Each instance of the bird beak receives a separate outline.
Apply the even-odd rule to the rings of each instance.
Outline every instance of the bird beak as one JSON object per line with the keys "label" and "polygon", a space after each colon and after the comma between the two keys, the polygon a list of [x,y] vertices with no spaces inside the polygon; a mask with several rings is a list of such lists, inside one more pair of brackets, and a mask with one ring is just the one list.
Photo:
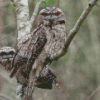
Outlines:
{"label": "bird beak", "polygon": [[51,16],[49,17],[49,21],[55,21],[55,18]]}

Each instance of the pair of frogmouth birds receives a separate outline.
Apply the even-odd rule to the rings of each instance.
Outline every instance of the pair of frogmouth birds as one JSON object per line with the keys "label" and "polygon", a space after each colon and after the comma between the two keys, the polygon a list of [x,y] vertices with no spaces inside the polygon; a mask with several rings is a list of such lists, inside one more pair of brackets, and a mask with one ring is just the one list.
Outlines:
{"label": "pair of frogmouth birds", "polygon": [[[51,89],[53,83],[57,85],[56,75],[55,75],[50,67],[42,62],[42,61],[48,57],[54,56],[52,55],[56,53],[57,53],[63,49],[64,48],[64,44],[66,40],[65,27],[65,25],[66,21],[65,16],[61,9],[57,7],[46,7],[46,8],[41,10],[39,14],[38,25],[36,29],[34,30],[32,34],[29,34],[27,35],[19,42],[18,47],[19,48],[17,54],[14,48],[10,47],[2,47],[0,50],[0,64],[4,66],[7,70],[11,71],[10,77],[12,78],[15,75],[19,84],[27,85],[30,71],[34,65],[35,62],[35,64],[36,66],[35,71],[39,74],[36,81],[35,86],[39,88],[44,88]],[[46,65],[43,67],[41,67],[42,64]]]}

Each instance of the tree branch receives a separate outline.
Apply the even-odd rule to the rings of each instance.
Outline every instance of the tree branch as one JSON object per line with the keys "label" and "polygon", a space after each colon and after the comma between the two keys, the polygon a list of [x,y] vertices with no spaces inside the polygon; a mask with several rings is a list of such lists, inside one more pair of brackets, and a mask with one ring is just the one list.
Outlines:
{"label": "tree branch", "polygon": [[30,19],[30,24],[32,28],[32,25],[38,12],[41,4],[45,2],[45,0],[40,0],[35,7],[34,11]]}
{"label": "tree branch", "polygon": [[56,53],[52,56],[50,58],[51,61],[55,60],[65,55],[71,42],[79,30],[82,24],[87,17],[90,12],[95,4],[97,4],[97,1],[99,0],[91,0],[88,4],[87,6],[77,21],[75,25],[72,30],[71,29],[67,37],[66,41],[62,50],[57,53]]}
{"label": "tree branch", "polygon": [[[91,11],[93,7],[96,3],[98,0],[91,0],[88,4],[88,5],[83,12],[76,23],[74,27],[69,33],[68,35],[65,43],[62,51],[58,51],[60,52],[54,54],[53,56],[49,57],[51,61],[55,60],[61,57],[66,54],[68,48],[71,42],[76,34],[80,28],[82,24],[88,15],[90,11]],[[35,74],[36,77],[38,77],[38,73],[39,74],[41,70],[38,71],[38,70],[39,69],[41,69],[46,66],[44,65],[50,63],[48,60],[48,56],[47,59],[43,59],[40,61],[38,61],[38,60],[40,56],[39,55],[37,59],[36,59],[34,64],[33,65],[31,72],[33,74],[30,74],[29,82],[28,87],[28,92],[27,90],[28,94],[28,97],[31,97],[32,93],[34,90],[34,83],[33,78]],[[37,73],[36,71],[34,75],[34,70],[35,70],[34,68],[38,68],[38,69],[36,69],[37,70]],[[42,67],[39,67],[39,63],[40,65]]]}
{"label": "tree branch", "polygon": [[96,91],[95,89],[92,93],[87,99],[90,100],[90,99],[96,92],[100,90],[100,86],[99,85],[97,89],[96,87]]}
{"label": "tree branch", "polygon": [[14,3],[13,4],[15,7],[17,18],[17,23],[18,37],[18,42],[20,42],[20,41],[25,35],[30,33],[30,29],[31,29],[29,22],[29,13],[28,0],[10,0]]}
{"label": "tree branch", "polygon": [[[28,34],[29,34],[32,27],[32,23],[33,23],[38,12],[40,5],[44,2],[46,1],[44,0],[40,0],[35,7],[35,9],[29,21],[29,13],[28,0],[10,0],[14,3],[13,4],[15,7],[17,18],[17,23],[18,37],[18,43],[20,43],[23,38]],[[18,100],[22,98],[17,96],[17,98]],[[26,100],[27,97],[23,98]],[[29,99],[31,98],[30,96]]]}
{"label": "tree branch", "polygon": [[35,7],[35,9],[29,21],[29,13],[28,0],[10,0],[14,3],[13,4],[15,7],[16,12],[17,16],[17,23],[18,37],[18,44],[20,42],[23,37],[30,33],[31,27],[32,29],[32,24],[34,21],[39,9],[41,4],[46,1],[44,0],[40,0]]}
{"label": "tree branch", "polygon": [[[23,37],[30,33],[30,30],[32,26],[32,24],[34,21],[39,9],[40,5],[44,2],[46,1],[44,0],[40,0],[40,2],[38,2],[32,15],[29,21],[29,11],[28,4],[28,0],[12,0],[16,10],[17,17],[17,21],[18,37],[18,42],[20,42]],[[96,4],[98,0],[91,0],[88,4],[87,6],[81,15],[73,28],[69,33],[67,37],[66,42],[64,45],[63,50],[58,52],[59,53],[56,53],[51,57],[50,58],[51,61],[55,60],[61,57],[66,54],[68,48],[71,42],[77,33],[81,26],[84,21],[92,9],[95,4]],[[31,81],[30,83],[32,83]],[[43,69],[43,66],[42,67]]]}

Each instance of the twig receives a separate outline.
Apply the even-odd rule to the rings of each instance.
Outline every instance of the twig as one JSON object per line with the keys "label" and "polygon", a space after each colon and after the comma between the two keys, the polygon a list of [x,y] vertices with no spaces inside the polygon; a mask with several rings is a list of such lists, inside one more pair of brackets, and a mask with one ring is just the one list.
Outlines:
{"label": "twig", "polygon": [[45,2],[45,0],[40,0],[35,7],[34,11],[30,19],[30,24],[32,28],[32,25],[38,12],[41,4]]}
{"label": "twig", "polygon": [[60,0],[58,0],[58,3],[57,5],[59,8]]}
{"label": "twig", "polygon": [[63,51],[58,51],[60,52],[56,53],[52,56],[51,56],[50,60],[52,61],[57,59],[65,55],[71,42],[79,30],[82,24],[87,17],[90,12],[95,4],[96,4],[98,0],[91,0],[88,4],[87,6],[77,21],[75,25],[72,30],[71,29],[67,37],[66,41],[62,50]]}
{"label": "twig", "polygon": [[96,92],[100,90],[100,86],[99,85],[97,89],[96,87],[96,90],[92,92],[92,93],[87,99],[89,100]]}
{"label": "twig", "polygon": [[13,99],[5,95],[0,93],[0,97],[4,98],[8,100],[13,100]]}

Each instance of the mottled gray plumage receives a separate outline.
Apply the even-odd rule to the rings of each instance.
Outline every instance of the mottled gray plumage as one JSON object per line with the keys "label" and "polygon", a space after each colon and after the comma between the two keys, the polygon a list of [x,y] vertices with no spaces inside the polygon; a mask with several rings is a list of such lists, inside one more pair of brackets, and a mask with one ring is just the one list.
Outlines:
{"label": "mottled gray plumage", "polygon": [[[15,57],[14,60],[13,65],[14,67],[12,71],[11,72],[10,76],[11,78],[16,74],[18,69],[21,67],[22,69],[22,65],[26,64],[27,65],[27,69],[28,73],[29,73],[32,67],[31,67],[35,60],[41,52],[43,48],[46,43],[47,39],[46,38],[45,27],[44,29],[41,25],[39,26],[38,27],[33,33],[29,39],[23,43],[19,44],[19,48],[18,52]],[[26,63],[26,59],[28,59],[27,61]]]}
{"label": "mottled gray plumage", "polygon": [[42,68],[45,67],[45,64],[49,57],[50,57],[54,54],[60,51],[60,49],[61,51],[63,47],[66,39],[65,29],[65,25],[66,21],[65,16],[61,9],[56,7],[46,7],[46,8],[41,10],[39,14],[39,17],[38,26],[41,25],[43,26],[41,27],[45,27],[46,33],[46,37],[47,41],[42,51],[38,57],[35,61],[34,67],[33,67],[34,69],[32,70],[36,70],[36,77],[38,77],[40,72],[41,72]]}
{"label": "mottled gray plumage", "polygon": [[[56,54],[63,49],[66,39],[65,29],[65,25],[66,19],[65,21],[65,16],[61,9],[56,7],[46,7],[46,8],[41,10],[39,14],[39,17],[38,26],[41,25],[43,26],[41,27],[45,27],[46,33],[45,32],[47,41],[46,43],[43,48],[43,49],[39,55],[38,56],[33,65],[32,66],[31,64],[32,68],[29,79],[28,86],[28,97],[31,97],[34,90],[35,81],[36,81],[39,76],[40,73],[42,69],[46,66],[48,62],[51,63],[50,59],[56,52]],[[57,85],[60,89],[62,88],[58,85],[60,84],[56,84],[56,87]],[[34,80],[31,79],[34,77]],[[33,59],[31,58],[30,58],[31,60]]]}
{"label": "mottled gray plumage", "polygon": [[[52,69],[47,66],[47,67],[44,68],[41,72],[39,76],[37,82],[36,80],[35,86],[39,88],[51,89],[52,87],[52,85],[56,79],[56,77],[53,72]],[[7,71],[11,71],[13,68],[12,67],[12,63],[14,56],[16,53],[15,49],[11,47],[9,47],[5,46],[7,47],[2,47],[0,50],[0,64],[5,68],[6,68]],[[25,86],[27,86],[28,82],[29,75],[27,73],[27,68],[24,67],[24,68],[19,69],[16,75],[17,82]],[[45,83],[45,88],[44,86]],[[48,82],[49,80],[49,84]]]}
{"label": "mottled gray plumage", "polygon": [[[20,69],[24,68],[27,72],[26,76],[30,76],[29,77],[28,83],[30,95],[31,95],[31,88],[34,87],[35,83],[36,83],[35,80],[38,80],[40,74],[43,68],[46,67],[47,62],[49,62],[51,63],[49,58],[54,54],[58,52],[63,49],[64,44],[66,40],[65,27],[66,19],[65,21],[65,16],[61,9],[56,7],[46,7],[46,8],[41,10],[39,14],[38,26],[37,27],[32,34],[30,34],[24,37],[23,38],[19,44],[18,43],[18,48],[19,48],[17,53],[13,61],[13,69],[10,75],[11,78],[18,73],[19,73]],[[33,73],[31,75],[30,73],[30,71]],[[49,80],[45,80],[48,82],[49,82]],[[34,80],[32,83],[32,79]],[[32,69],[32,71],[30,70]]]}
{"label": "mottled gray plumage", "polygon": [[[30,34],[28,35],[24,38],[22,40],[18,45],[19,45],[19,49],[17,54],[14,59],[13,67],[14,67],[10,75],[11,79],[17,72],[17,71],[20,67],[22,68],[25,63],[25,66],[27,62],[27,69],[29,72],[27,73],[30,73],[30,71],[34,62],[38,56],[41,56],[42,59],[46,59],[47,56],[51,56],[55,53],[61,50],[62,49],[65,42],[66,37],[65,34],[65,25],[66,19],[65,21],[65,16],[61,9],[56,7],[46,7],[46,8],[41,10],[39,14],[39,18],[38,25],[37,27],[31,35]],[[26,59],[26,56],[28,59],[26,63],[26,60],[20,59],[22,58]],[[40,71],[43,69],[41,68],[39,69],[41,69]]]}
{"label": "mottled gray plumage", "polygon": [[[24,37],[23,38],[18,45],[18,51],[15,56],[13,60],[12,66],[13,68],[10,75],[11,79],[15,74],[18,81],[18,82],[24,85],[24,83],[33,86],[31,85],[35,86],[45,88],[43,84],[47,83],[49,86],[53,83],[57,85],[59,88],[59,83],[57,83],[56,78],[56,77],[51,70],[48,70],[49,67],[46,67],[47,61],[47,59],[49,63],[50,62],[49,59],[52,55],[58,52],[63,48],[66,38],[65,29],[65,25],[66,21],[65,16],[61,9],[57,7],[46,7],[46,8],[41,10],[39,14],[38,26],[37,27],[33,32],[32,34],[29,34]],[[36,79],[35,84],[32,83],[29,78],[30,78],[29,75],[31,70],[31,68],[33,72],[34,70],[34,78],[32,77],[34,79]],[[31,90],[32,89],[29,89],[30,91],[29,91],[31,95]],[[21,89],[18,91],[20,92],[23,90]],[[32,88],[34,87],[29,87]],[[47,74],[46,72],[47,70]]]}
{"label": "mottled gray plumage", "polygon": [[12,65],[11,64],[14,56],[16,52],[14,48],[6,46],[1,48],[0,49],[0,64],[4,66],[5,68],[6,69],[10,71],[11,69],[12,71]]}

